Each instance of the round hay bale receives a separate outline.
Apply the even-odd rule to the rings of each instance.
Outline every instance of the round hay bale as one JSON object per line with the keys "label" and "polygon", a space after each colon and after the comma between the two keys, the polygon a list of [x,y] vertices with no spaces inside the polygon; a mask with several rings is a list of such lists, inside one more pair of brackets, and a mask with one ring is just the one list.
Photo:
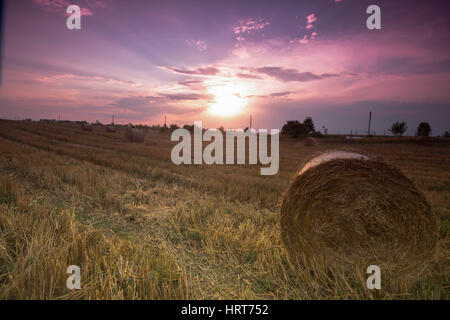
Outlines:
{"label": "round hay bale", "polygon": [[91,124],[86,123],[82,123],[81,125],[81,129],[85,131],[92,131],[93,129]]}
{"label": "round hay bale", "polygon": [[304,166],[294,178],[283,200],[281,210],[281,236],[289,255],[290,261],[307,270],[338,270],[355,275],[355,272],[364,273],[369,265],[379,265],[381,272],[383,285],[405,284],[407,280],[415,280],[425,270],[437,244],[438,232],[437,218],[432,212],[424,196],[406,176],[398,169],[382,162],[373,160],[367,156],[350,152],[327,152],[313,159]]}
{"label": "round hay bale", "polygon": [[142,130],[130,128],[131,127],[127,127],[125,130],[124,135],[125,139],[131,142],[135,142],[142,143],[144,142],[144,133]]}
{"label": "round hay bale", "polygon": [[106,132],[112,132],[112,133],[116,132],[116,127],[112,125],[108,125],[107,127],[106,125]]}
{"label": "round hay bale", "polygon": [[317,146],[317,143],[315,139],[311,137],[308,137],[304,142],[304,146],[309,147]]}

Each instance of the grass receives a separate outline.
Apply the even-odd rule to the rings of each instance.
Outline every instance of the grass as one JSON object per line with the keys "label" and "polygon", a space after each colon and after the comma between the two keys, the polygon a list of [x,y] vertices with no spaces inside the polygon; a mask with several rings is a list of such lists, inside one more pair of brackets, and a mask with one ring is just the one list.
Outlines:
{"label": "grass", "polygon": [[[319,140],[319,147],[305,148],[301,142],[282,138],[280,145],[280,173],[274,176],[260,176],[258,166],[174,166],[170,161],[171,144],[169,135],[148,130],[145,144],[126,143],[121,132],[107,133],[99,126],[94,126],[94,132],[86,132],[71,124],[53,124],[0,121],[0,299],[195,299],[448,299],[450,276],[448,254],[450,246],[449,223],[450,203],[448,199],[450,175],[450,144],[442,142],[428,148],[401,141],[384,143],[382,139],[345,142],[336,138]],[[351,277],[335,272],[312,275],[290,265],[281,241],[278,218],[279,202],[293,175],[302,163],[314,153],[329,149],[349,148],[381,157],[387,162],[398,167],[423,190],[440,220],[439,248],[434,266],[428,275],[410,287],[397,292],[366,290],[364,270]],[[80,265],[82,272],[82,290],[72,292],[66,288],[66,267],[72,264]]]}

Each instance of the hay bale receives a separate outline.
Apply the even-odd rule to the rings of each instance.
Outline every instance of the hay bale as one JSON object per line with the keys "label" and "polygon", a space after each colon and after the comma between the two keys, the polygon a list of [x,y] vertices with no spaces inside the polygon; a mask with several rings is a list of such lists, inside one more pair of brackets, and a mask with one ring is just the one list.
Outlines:
{"label": "hay bale", "polygon": [[294,178],[283,200],[281,211],[281,233],[283,242],[289,254],[290,261],[308,270],[339,270],[352,275],[364,273],[368,266],[373,264],[381,267],[383,286],[396,286],[408,280],[415,280],[425,270],[437,244],[438,230],[437,218],[432,212],[424,196],[400,170],[385,163],[373,160],[364,155],[348,152],[332,152],[323,154],[307,163]]}
{"label": "hay bale", "polygon": [[91,124],[86,123],[82,123],[81,125],[81,129],[85,131],[92,131],[93,129]]}
{"label": "hay bale", "polygon": [[112,133],[116,132],[116,127],[113,125],[110,125],[106,126],[106,132],[112,132]]}
{"label": "hay bale", "polygon": [[317,143],[315,139],[311,137],[308,137],[304,142],[304,146],[309,147],[317,146]]}
{"label": "hay bale", "polygon": [[127,127],[125,130],[124,135],[125,139],[131,142],[135,142],[142,143],[144,142],[144,133],[142,130],[130,128],[131,127]]}

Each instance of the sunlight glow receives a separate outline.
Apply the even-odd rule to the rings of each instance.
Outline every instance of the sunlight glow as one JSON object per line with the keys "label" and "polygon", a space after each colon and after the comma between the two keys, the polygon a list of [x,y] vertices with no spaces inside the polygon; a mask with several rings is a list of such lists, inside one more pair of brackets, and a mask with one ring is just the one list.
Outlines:
{"label": "sunlight glow", "polygon": [[224,117],[228,117],[233,116],[240,113],[245,106],[247,102],[245,97],[243,97],[242,87],[232,84],[226,84],[226,85],[211,87],[208,92],[214,97],[214,101],[210,104],[209,111],[212,114]]}

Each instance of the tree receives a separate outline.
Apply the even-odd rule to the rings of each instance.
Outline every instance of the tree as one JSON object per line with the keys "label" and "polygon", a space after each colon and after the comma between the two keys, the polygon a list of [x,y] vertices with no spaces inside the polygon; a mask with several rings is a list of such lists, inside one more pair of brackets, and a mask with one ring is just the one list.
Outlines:
{"label": "tree", "polygon": [[313,121],[311,117],[307,117],[303,122],[303,124],[308,134],[308,135],[312,135],[315,131],[315,127]]}
{"label": "tree", "polygon": [[422,122],[418,125],[417,129],[416,136],[424,136],[428,137],[431,133],[431,127],[429,123],[427,122]]}
{"label": "tree", "polygon": [[288,135],[294,138],[300,137],[304,137],[308,135],[307,129],[305,128],[304,124],[303,124],[296,120],[292,121],[287,121],[287,122],[283,127],[281,133],[287,135]]}
{"label": "tree", "polygon": [[172,132],[179,128],[180,127],[176,124],[171,124],[170,127],[170,131]]}
{"label": "tree", "polygon": [[396,121],[396,122],[392,124],[391,129],[388,129],[396,136],[402,136],[406,131],[408,127],[406,123],[407,122],[401,121],[403,122]]}
{"label": "tree", "polygon": [[194,125],[188,125],[186,124],[182,127],[187,130],[191,133],[195,132],[194,131]]}
{"label": "tree", "polygon": [[281,133],[287,135],[288,135],[294,138],[303,137],[301,138],[306,137],[312,135],[316,132],[315,129],[313,121],[311,117],[307,117],[302,123],[297,120],[291,121],[287,121],[287,122],[283,127]]}
{"label": "tree", "polygon": [[446,138],[449,138],[450,136],[450,132],[449,131],[445,131],[444,135],[442,135]]}

